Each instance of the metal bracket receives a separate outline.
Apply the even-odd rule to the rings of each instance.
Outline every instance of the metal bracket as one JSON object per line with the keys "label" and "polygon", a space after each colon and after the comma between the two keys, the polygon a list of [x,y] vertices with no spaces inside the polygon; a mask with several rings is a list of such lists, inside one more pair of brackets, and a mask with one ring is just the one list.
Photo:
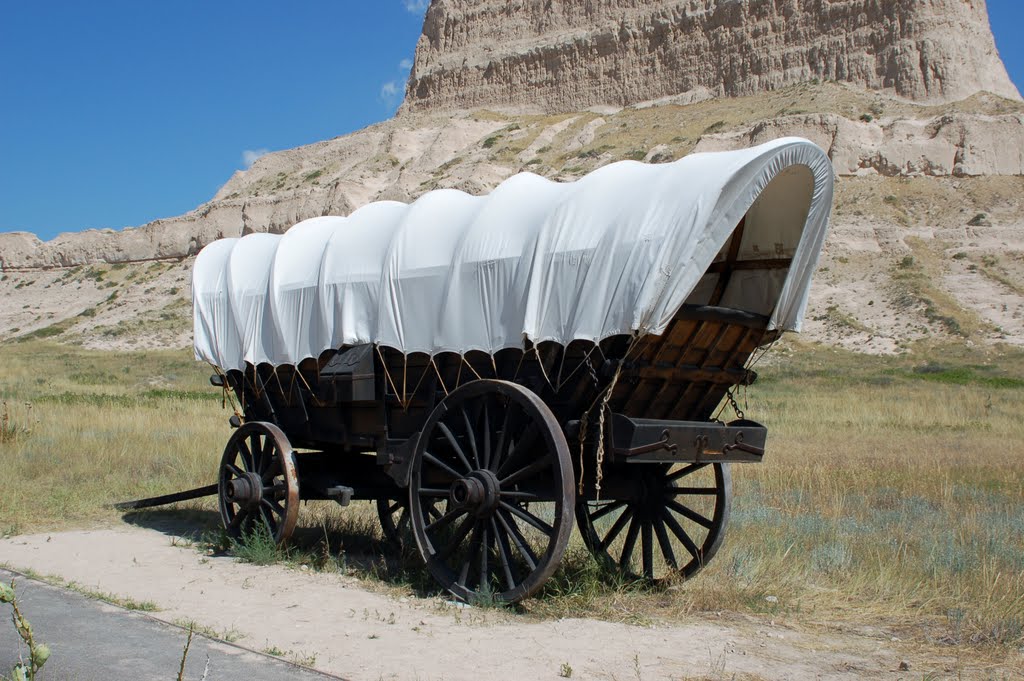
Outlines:
{"label": "metal bracket", "polygon": [[354,491],[352,487],[344,486],[338,486],[328,487],[325,491],[328,498],[334,500],[341,506],[348,506],[352,498]]}
{"label": "metal bracket", "polygon": [[618,456],[624,456],[627,458],[663,450],[674,453],[678,450],[678,445],[670,441],[670,434],[667,428],[662,433],[662,439],[656,442],[650,444],[628,449],[614,449],[613,453]]}

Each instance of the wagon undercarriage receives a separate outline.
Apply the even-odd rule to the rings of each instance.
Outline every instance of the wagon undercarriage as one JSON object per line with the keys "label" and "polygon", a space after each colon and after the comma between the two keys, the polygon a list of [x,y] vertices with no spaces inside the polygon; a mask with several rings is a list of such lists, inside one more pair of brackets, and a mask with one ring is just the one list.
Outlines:
{"label": "wagon undercarriage", "polygon": [[[684,305],[667,334],[657,338],[613,338],[601,344],[549,345],[491,356],[403,356],[386,349],[357,345],[293,367],[253,367],[212,377],[236,398],[243,424],[228,443],[220,469],[219,495],[222,518],[229,532],[239,535],[263,524],[278,543],[289,540],[301,500],[375,500],[385,537],[415,543],[437,583],[461,598],[516,601],[536,592],[558,567],[576,521],[586,546],[602,564],[628,578],[655,582],[690,577],[711,559],[723,539],[732,495],[728,464],[762,460],[767,429],[750,420],[720,422],[711,417],[734,384],[750,385],[757,376],[745,367],[754,351],[774,338],[763,317],[721,308]],[[673,420],[686,413],[703,420]],[[642,419],[636,412],[663,416]]]}

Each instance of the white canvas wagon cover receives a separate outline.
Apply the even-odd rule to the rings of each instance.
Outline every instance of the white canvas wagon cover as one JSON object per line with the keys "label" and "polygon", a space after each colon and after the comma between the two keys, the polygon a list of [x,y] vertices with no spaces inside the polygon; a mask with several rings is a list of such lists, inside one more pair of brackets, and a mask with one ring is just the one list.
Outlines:
{"label": "white canvas wagon cover", "polygon": [[[243,368],[246,363],[294,364],[342,345],[373,343],[406,353],[489,352],[549,340],[565,344],[577,339],[599,341],[617,334],[661,334],[683,303],[707,303],[717,276],[707,272],[712,263],[725,258],[724,249],[741,218],[745,225],[737,256],[741,261],[765,260],[765,269],[747,266],[733,273],[718,304],[770,316],[769,328],[800,330],[810,282],[826,234],[833,193],[832,167],[825,153],[808,140],[785,138],[746,150],[690,155],[672,163],[652,165],[627,160],[605,166],[574,182],[557,183],[526,172],[513,176],[483,197],[448,189],[432,191],[410,204],[388,201],[369,204],[344,217],[320,217],[302,221],[282,235],[258,233],[215,241],[198,254],[193,273],[195,356],[225,370]],[[792,258],[789,267],[770,269],[766,263]]]}

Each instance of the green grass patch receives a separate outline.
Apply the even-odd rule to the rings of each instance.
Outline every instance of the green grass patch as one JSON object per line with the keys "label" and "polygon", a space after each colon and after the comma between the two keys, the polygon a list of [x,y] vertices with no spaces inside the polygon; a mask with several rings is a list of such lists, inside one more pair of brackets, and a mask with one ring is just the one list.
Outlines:
{"label": "green grass patch", "polygon": [[911,371],[903,374],[909,377],[929,381],[953,385],[975,385],[989,388],[1004,389],[1017,389],[1024,388],[1024,379],[1006,376],[991,375],[971,367],[949,367],[933,364],[916,367]]}

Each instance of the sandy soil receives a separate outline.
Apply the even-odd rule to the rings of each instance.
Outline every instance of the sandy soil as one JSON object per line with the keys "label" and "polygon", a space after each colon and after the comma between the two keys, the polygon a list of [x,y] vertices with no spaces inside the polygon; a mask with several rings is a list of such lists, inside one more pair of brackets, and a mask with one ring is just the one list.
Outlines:
{"label": "sandy soil", "polygon": [[[679,679],[684,678],[803,679],[919,678],[922,673],[934,674],[931,679],[972,673],[952,653],[945,659],[929,656],[877,629],[866,627],[803,626],[745,617],[710,614],[690,622],[640,626],[583,619],[543,621],[502,610],[471,608],[437,598],[417,598],[370,592],[352,577],[281,566],[255,566],[224,557],[207,556],[170,533],[130,526],[10,537],[0,540],[0,562],[18,571],[30,570],[74,582],[84,588],[158,604],[154,617],[171,622],[192,620],[259,652],[273,647],[311,663],[317,669],[359,681],[382,679],[558,679],[564,663],[571,666],[573,679]],[[911,671],[899,669],[904,661]]]}

